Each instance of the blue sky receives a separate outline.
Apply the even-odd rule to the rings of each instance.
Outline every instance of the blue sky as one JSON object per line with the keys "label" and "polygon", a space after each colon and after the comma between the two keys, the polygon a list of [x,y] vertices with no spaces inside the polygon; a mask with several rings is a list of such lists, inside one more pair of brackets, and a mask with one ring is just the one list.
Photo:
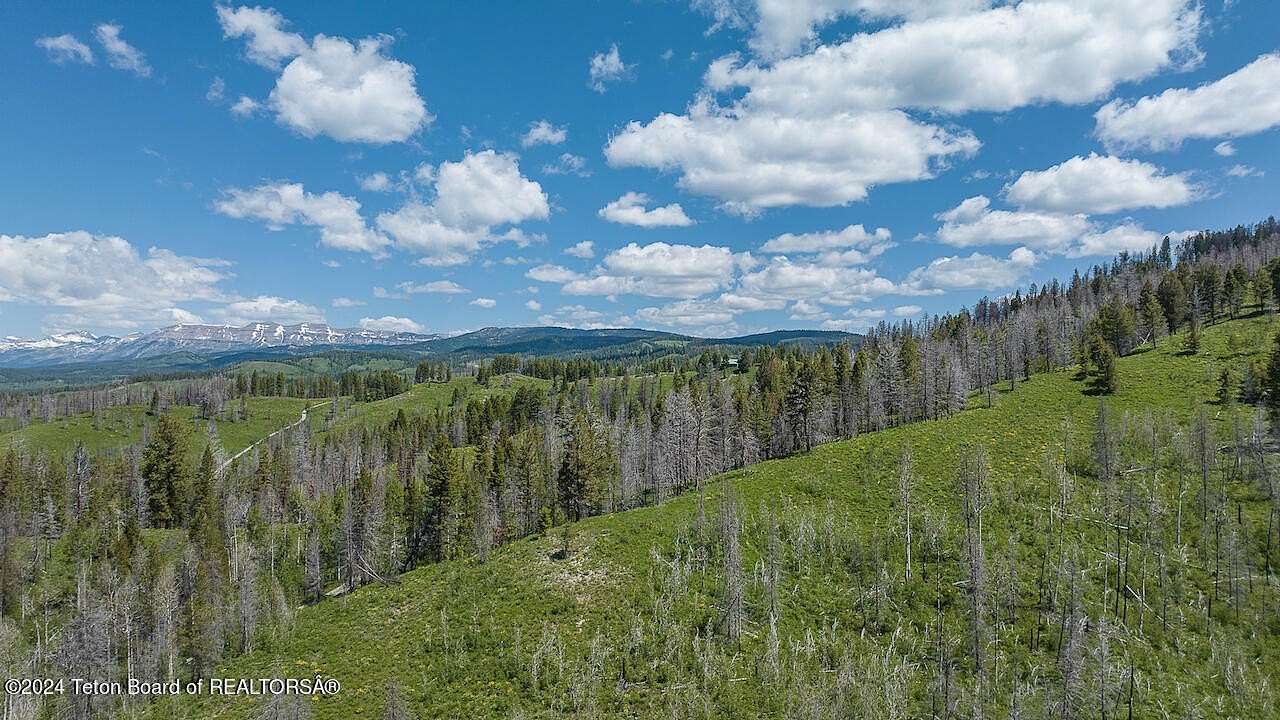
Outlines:
{"label": "blue sky", "polygon": [[860,330],[880,320],[941,312],[1093,264],[1171,233],[1257,221],[1274,212],[1280,143],[1280,60],[1273,32],[1280,17],[1271,3],[1167,0],[1026,0],[1022,2],[841,0],[673,0],[621,3],[201,4],[14,2],[0,7],[0,158],[0,335],[35,336],[74,328],[117,335],[179,322],[326,321],[336,325],[442,332],[496,325],[639,326],[718,336],[791,326]]}

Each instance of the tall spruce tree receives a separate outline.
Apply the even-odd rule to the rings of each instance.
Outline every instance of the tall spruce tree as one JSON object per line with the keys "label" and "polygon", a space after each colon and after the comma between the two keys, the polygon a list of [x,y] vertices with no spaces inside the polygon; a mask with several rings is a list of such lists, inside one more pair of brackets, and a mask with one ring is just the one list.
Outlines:
{"label": "tall spruce tree", "polygon": [[166,414],[161,416],[152,437],[143,454],[141,469],[149,497],[149,514],[153,525],[164,528],[181,526],[186,520],[191,489],[191,471],[187,464],[186,455],[189,444],[189,428],[174,414]]}

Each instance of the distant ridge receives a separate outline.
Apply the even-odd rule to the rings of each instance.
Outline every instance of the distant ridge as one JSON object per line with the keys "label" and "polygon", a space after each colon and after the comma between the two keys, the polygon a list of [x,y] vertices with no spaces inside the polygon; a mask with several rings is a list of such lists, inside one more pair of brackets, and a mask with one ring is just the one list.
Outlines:
{"label": "distant ridge", "polygon": [[490,327],[454,335],[335,328],[324,323],[285,324],[262,322],[242,326],[181,324],[121,337],[95,335],[81,330],[39,339],[5,338],[0,341],[0,367],[24,369],[75,365],[128,363],[136,371],[153,364],[158,370],[179,365],[191,368],[224,364],[215,360],[251,355],[294,354],[335,349],[391,350],[428,357],[464,359],[499,354],[538,355],[576,355],[601,353],[618,357],[656,354],[666,350],[681,352],[719,346],[732,347],[783,344],[819,344],[858,343],[859,335],[838,331],[812,330],[784,330],[727,338],[710,338],[637,328],[581,329],[552,326]]}
{"label": "distant ridge", "polygon": [[37,340],[8,337],[0,341],[0,367],[34,367],[72,363],[99,362],[157,357],[182,352],[205,354],[265,348],[347,347],[408,345],[434,339],[438,335],[363,329],[335,328],[325,323],[302,323],[290,325],[258,321],[242,326],[191,324],[177,324],[146,333],[135,333],[121,337],[101,336],[81,331],[61,334]]}

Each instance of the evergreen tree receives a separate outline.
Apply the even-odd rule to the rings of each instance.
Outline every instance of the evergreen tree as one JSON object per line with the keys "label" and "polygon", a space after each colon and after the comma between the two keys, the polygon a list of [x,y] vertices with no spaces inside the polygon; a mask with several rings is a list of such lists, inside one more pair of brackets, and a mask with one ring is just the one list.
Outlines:
{"label": "evergreen tree", "polygon": [[1238,316],[1243,308],[1245,292],[1248,282],[1248,275],[1243,265],[1238,263],[1230,268],[1224,277],[1222,295],[1225,308],[1231,318]]}
{"label": "evergreen tree", "polygon": [[1230,369],[1225,366],[1220,372],[1216,398],[1219,405],[1229,405],[1234,401],[1236,394],[1236,381]]}
{"label": "evergreen tree", "polygon": [[1158,338],[1163,332],[1166,326],[1166,321],[1155,290],[1149,281],[1144,283],[1140,292],[1139,307],[1139,314],[1143,327],[1149,334],[1151,343],[1153,348],[1157,347]]}
{"label": "evergreen tree", "polygon": [[1193,316],[1189,324],[1189,329],[1184,341],[1184,352],[1188,354],[1198,354],[1200,350],[1201,340],[1201,323],[1197,314]]}
{"label": "evergreen tree", "polygon": [[605,438],[596,431],[586,413],[580,410],[576,414],[568,429],[564,454],[557,478],[562,509],[568,519],[575,521],[593,513],[597,509],[612,477],[612,453]]}
{"label": "evergreen tree", "polygon": [[176,415],[166,414],[161,416],[150,442],[144,450],[141,467],[149,497],[149,515],[154,526],[162,527],[178,527],[186,520],[191,488],[191,471],[187,465],[186,454],[189,443],[189,429]]}
{"label": "evergreen tree", "polygon": [[420,514],[422,525],[421,537],[426,556],[437,562],[451,554],[451,539],[448,535],[452,500],[458,493],[462,473],[454,454],[452,445],[444,434],[439,434],[429,452],[427,460],[428,466],[425,483],[424,507]]}
{"label": "evergreen tree", "polygon": [[221,552],[224,545],[221,514],[222,505],[217,486],[215,459],[210,448],[206,447],[195,476],[194,491],[192,495],[192,508],[190,528],[192,541],[205,552]]}
{"label": "evergreen tree", "polygon": [[1252,291],[1259,310],[1265,310],[1269,307],[1273,292],[1271,275],[1268,270],[1267,266],[1263,266],[1256,271],[1252,278]]}
{"label": "evergreen tree", "polygon": [[1201,264],[1196,270],[1194,277],[1200,301],[1204,304],[1203,309],[1207,312],[1210,324],[1212,325],[1221,309],[1222,275],[1217,266],[1212,264]]}
{"label": "evergreen tree", "polygon": [[807,452],[812,448],[812,437],[811,416],[817,396],[817,379],[812,365],[802,358],[799,363],[796,375],[786,393],[786,406],[787,418],[799,445]]}
{"label": "evergreen tree", "polygon": [[1116,298],[1101,307],[1090,326],[1090,333],[1099,335],[1110,345],[1113,352],[1118,355],[1126,354],[1131,348],[1132,340],[1136,332],[1135,312],[1120,299]]}
{"label": "evergreen tree", "polygon": [[1270,288],[1273,295],[1273,301],[1275,306],[1280,308],[1280,258],[1274,258],[1263,267],[1270,281]]}
{"label": "evergreen tree", "polygon": [[1087,353],[1090,369],[1091,383],[1096,390],[1105,394],[1110,394],[1116,391],[1117,385],[1115,362],[1116,356],[1110,344],[1099,333],[1093,333],[1087,343]]}
{"label": "evergreen tree", "polygon": [[1157,290],[1157,296],[1164,314],[1166,323],[1171,333],[1176,332],[1185,322],[1189,308],[1189,303],[1186,288],[1176,272],[1168,272],[1161,278]]}
{"label": "evergreen tree", "polygon": [[1263,380],[1263,400],[1274,421],[1280,419],[1280,334],[1276,335],[1272,352],[1269,358]]}

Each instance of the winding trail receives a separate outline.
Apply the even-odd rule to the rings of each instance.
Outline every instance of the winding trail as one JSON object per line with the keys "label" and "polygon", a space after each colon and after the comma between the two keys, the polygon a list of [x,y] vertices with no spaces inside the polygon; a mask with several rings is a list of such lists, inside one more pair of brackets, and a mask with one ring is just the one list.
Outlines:
{"label": "winding trail", "polygon": [[292,423],[277,430],[247,446],[225,461],[218,467],[217,472],[221,474],[235,461],[246,453],[262,443],[269,440],[279,434],[298,426],[306,421],[310,410],[329,404],[329,400],[304,408],[299,419]]}

